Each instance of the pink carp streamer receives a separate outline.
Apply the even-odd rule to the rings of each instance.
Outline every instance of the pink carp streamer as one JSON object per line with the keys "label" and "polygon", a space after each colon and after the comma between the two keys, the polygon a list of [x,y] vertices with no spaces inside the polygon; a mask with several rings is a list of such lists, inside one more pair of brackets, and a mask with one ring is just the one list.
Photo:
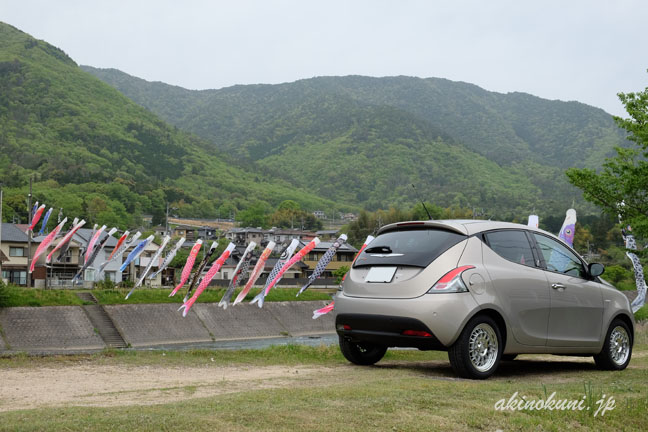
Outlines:
{"label": "pink carp streamer", "polygon": [[178,291],[188,280],[190,275],[197,256],[201,248],[202,244],[202,240],[200,238],[194,245],[191,250],[181,274],[181,279],[179,283],[175,288],[170,294],[169,297],[174,296]]}
{"label": "pink carp streamer", "polygon": [[56,226],[54,230],[48,234],[38,247],[31,262],[29,273],[31,273],[34,271],[35,265],[39,257],[42,253],[46,251],[52,241],[57,237],[63,226],[67,221],[66,217],[60,224]]}
{"label": "pink carp streamer", "polygon": [[34,227],[36,226],[45,208],[45,204],[42,204],[36,211],[33,216],[31,224],[28,229],[28,230],[33,232]]}
{"label": "pink carp streamer", "polygon": [[183,310],[183,317],[185,317],[198,298],[206,288],[219,270],[229,257],[235,248],[235,243],[229,243],[229,245],[217,260],[213,264],[200,283],[193,296],[182,305],[179,310]]}
{"label": "pink carp streamer", "polygon": [[283,266],[279,272],[271,282],[266,289],[265,294],[266,296],[287,270],[300,260],[307,254],[311,251],[320,243],[320,238],[316,237],[297,253]]}
{"label": "pink carp streamer", "polygon": [[86,222],[84,219],[73,226],[57,245],[48,255],[46,258],[46,263],[50,263],[52,258],[53,254],[70,241],[74,235]]}
{"label": "pink carp streamer", "polygon": [[188,290],[183,300],[183,304],[189,299],[195,287],[198,283],[201,275],[208,262],[218,246],[218,242],[214,241],[207,252],[204,255],[203,260],[199,264],[190,277]]}
{"label": "pink carp streamer", "polygon": [[261,274],[264,268],[266,262],[273,250],[275,246],[275,241],[270,241],[261,255],[254,268],[250,276],[248,281],[243,289],[239,294],[233,303],[233,306],[239,303],[243,300],[250,290]]}
{"label": "pink carp streamer", "polygon": [[256,242],[251,241],[245,250],[237,266],[234,271],[231,281],[224,295],[218,304],[219,308],[221,306],[226,310],[228,306],[233,293],[243,279],[247,278],[248,271],[254,248],[256,247]]}
{"label": "pink carp streamer", "polygon": [[324,315],[330,312],[334,309],[334,301],[328,305],[320,309],[314,311],[312,319],[316,319],[323,315]]}
{"label": "pink carp streamer", "polygon": [[88,246],[85,252],[84,264],[85,263],[87,263],[89,259],[92,254],[94,247],[98,239],[102,233],[107,227],[106,225],[103,225],[100,229],[96,231],[90,240],[88,244]]}

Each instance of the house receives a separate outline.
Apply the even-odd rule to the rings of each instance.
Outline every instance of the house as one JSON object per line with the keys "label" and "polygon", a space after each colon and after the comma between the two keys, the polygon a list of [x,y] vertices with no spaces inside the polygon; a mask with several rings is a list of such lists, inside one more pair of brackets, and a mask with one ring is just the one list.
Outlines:
{"label": "house", "polygon": [[2,223],[1,229],[0,248],[0,262],[2,270],[2,280],[9,283],[26,286],[27,282],[27,276],[28,236],[14,224],[10,223]]}
{"label": "house", "polygon": [[305,231],[297,229],[286,229],[273,227],[273,228],[269,230],[264,238],[265,242],[274,241],[276,244],[275,251],[279,251],[283,248],[282,244],[286,244],[293,240],[293,239],[309,241],[315,238],[315,233],[311,231]]}
{"label": "house", "polygon": [[317,211],[313,211],[313,214],[316,218],[321,219],[325,219],[326,217],[326,216],[325,212],[320,210],[315,210]]}
{"label": "house", "polygon": [[315,233],[316,236],[322,240],[336,240],[338,236],[337,234],[339,230],[320,230]]}
{"label": "house", "polygon": [[248,227],[246,228],[233,228],[226,232],[225,237],[229,241],[238,245],[246,246],[252,241],[260,245],[264,239],[267,240],[267,230],[263,230],[262,228],[256,228]]}
{"label": "house", "polygon": [[[347,243],[343,243],[340,247],[331,261],[327,266],[326,269],[321,276],[327,278],[333,277],[333,271],[334,271],[344,266],[350,267],[353,260],[358,251],[359,250]],[[320,242],[311,252],[307,254],[303,261],[306,266],[304,277],[309,277],[315,269],[316,265],[329,248],[333,245],[334,241],[328,241],[326,242]],[[300,249],[306,245],[306,243],[302,241],[298,249]]]}

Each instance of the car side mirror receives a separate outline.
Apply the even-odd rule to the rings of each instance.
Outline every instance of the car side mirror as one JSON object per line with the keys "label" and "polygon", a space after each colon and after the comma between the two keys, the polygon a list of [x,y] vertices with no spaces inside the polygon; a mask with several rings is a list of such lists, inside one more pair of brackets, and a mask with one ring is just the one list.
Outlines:
{"label": "car side mirror", "polygon": [[597,277],[603,274],[605,270],[605,268],[602,264],[598,263],[590,263],[588,267],[588,271],[590,276],[593,277]]}

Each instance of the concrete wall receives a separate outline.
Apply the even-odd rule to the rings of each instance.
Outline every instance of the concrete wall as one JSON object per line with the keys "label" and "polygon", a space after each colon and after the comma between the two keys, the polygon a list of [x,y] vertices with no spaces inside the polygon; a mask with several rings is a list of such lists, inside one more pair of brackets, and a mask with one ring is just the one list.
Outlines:
{"label": "concrete wall", "polygon": [[[109,305],[103,307],[126,342],[134,347],[205,342],[329,333],[335,333],[333,313],[312,320],[313,311],[327,305],[329,301],[311,301],[306,302],[267,302],[262,309],[248,303],[222,309],[215,304],[197,303],[185,319],[177,310],[181,303],[165,304]],[[25,307],[0,309],[0,354],[19,351],[32,352],[59,352],[104,349],[106,345],[87,317],[81,305],[61,307]]]}

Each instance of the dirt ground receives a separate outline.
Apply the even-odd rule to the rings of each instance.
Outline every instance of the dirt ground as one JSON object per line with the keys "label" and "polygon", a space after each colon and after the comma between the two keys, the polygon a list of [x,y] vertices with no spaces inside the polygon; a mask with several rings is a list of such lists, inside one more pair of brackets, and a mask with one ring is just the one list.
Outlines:
{"label": "dirt ground", "polygon": [[57,407],[69,405],[82,406],[113,406],[158,404],[248,390],[290,386],[313,375],[322,375],[329,368],[308,366],[270,366],[250,368],[232,367],[213,367],[113,366],[69,365],[62,368],[14,368],[0,371],[0,412],[43,407]]}

